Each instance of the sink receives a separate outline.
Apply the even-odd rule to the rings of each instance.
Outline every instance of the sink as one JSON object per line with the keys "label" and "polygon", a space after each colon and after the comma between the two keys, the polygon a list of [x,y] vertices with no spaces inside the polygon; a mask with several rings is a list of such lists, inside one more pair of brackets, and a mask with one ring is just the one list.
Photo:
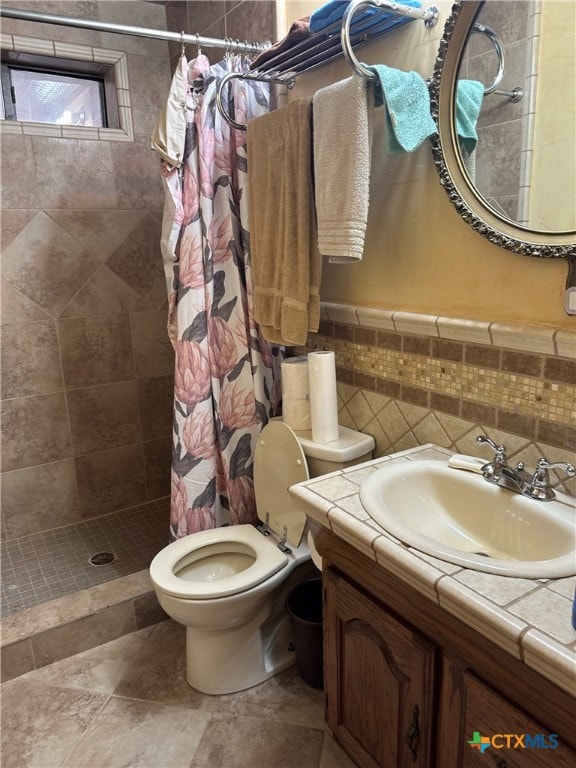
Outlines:
{"label": "sink", "polygon": [[360,494],[362,504],[374,522],[398,539],[414,549],[460,566],[488,573],[525,578],[559,578],[576,575],[576,511],[573,498],[559,493],[554,501],[537,501],[489,483],[481,475],[450,467],[443,461],[394,462],[375,471],[361,483]]}

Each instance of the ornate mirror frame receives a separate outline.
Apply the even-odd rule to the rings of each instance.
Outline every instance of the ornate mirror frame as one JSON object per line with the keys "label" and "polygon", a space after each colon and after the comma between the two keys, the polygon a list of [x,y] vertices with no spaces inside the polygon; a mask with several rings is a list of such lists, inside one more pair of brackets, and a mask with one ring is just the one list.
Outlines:
{"label": "ornate mirror frame", "polygon": [[438,125],[438,134],[431,138],[434,159],[441,183],[462,219],[481,235],[496,245],[520,254],[546,258],[576,258],[576,232],[552,233],[530,230],[498,215],[470,184],[459,152],[453,117],[454,113],[454,96],[459,63],[468,38],[468,33],[481,4],[480,0],[457,0],[452,7],[451,15],[446,22],[443,35],[440,42],[433,75],[429,82],[432,114]]}

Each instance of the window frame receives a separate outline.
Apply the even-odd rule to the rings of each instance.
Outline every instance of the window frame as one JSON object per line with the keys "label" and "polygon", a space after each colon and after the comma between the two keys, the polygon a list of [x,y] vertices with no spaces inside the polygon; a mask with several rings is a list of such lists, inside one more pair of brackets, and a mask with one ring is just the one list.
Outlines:
{"label": "window frame", "polygon": [[0,34],[0,42],[3,64],[15,65],[21,53],[22,63],[29,67],[32,60],[32,69],[53,67],[61,74],[95,74],[103,79],[107,111],[107,127],[64,125],[8,119],[0,119],[0,134],[13,134],[36,135],[81,139],[115,141],[134,141],[134,133],[128,74],[127,57],[125,52],[76,44],[5,34]]}

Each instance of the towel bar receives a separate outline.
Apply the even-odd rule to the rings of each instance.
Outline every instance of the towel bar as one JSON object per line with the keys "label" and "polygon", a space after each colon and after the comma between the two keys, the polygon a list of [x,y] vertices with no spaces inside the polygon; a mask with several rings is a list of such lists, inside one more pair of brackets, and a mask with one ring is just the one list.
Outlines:
{"label": "towel bar", "polygon": [[353,18],[357,11],[370,7],[376,7],[410,19],[422,19],[428,29],[435,26],[439,17],[437,6],[431,6],[426,9],[402,5],[388,0],[353,0],[347,8],[344,14],[341,32],[341,46],[346,59],[354,71],[360,76],[366,79],[374,79],[375,75],[358,61],[354,53],[350,38],[350,31]]}
{"label": "towel bar", "polygon": [[[406,5],[388,0],[353,0],[345,12],[349,14],[320,32],[313,33],[304,40],[299,42],[287,51],[277,54],[259,67],[249,72],[239,73],[231,73],[223,78],[218,88],[216,101],[219,112],[228,123],[239,130],[245,130],[246,126],[236,122],[224,109],[222,96],[223,90],[231,80],[237,78],[284,84],[292,89],[296,77],[303,73],[325,64],[343,54],[351,64],[350,56],[360,66],[353,54],[353,46],[376,38],[386,33],[391,27],[390,15],[403,17],[408,21],[419,19],[424,20],[426,27],[433,27],[438,21],[439,14],[437,7],[421,8]],[[375,14],[368,19],[358,19],[354,21],[352,17],[361,6],[377,8],[389,14]],[[349,20],[344,39],[344,28],[345,18]]]}

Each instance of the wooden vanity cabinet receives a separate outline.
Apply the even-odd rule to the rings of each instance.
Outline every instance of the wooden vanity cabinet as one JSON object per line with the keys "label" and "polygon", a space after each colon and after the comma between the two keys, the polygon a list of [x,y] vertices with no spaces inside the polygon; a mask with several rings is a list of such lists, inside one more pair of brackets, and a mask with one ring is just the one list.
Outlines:
{"label": "wooden vanity cabinet", "polygon": [[[508,744],[513,745],[517,743],[516,738],[528,733],[532,738],[542,733],[542,739],[550,746],[549,731],[469,671],[449,659],[445,659],[443,664],[442,691],[439,712],[439,737],[437,746],[438,766],[456,766],[463,768],[573,768],[576,764],[576,753],[563,744],[560,748],[532,749],[523,738],[524,748],[505,749]],[[489,747],[483,754],[477,749],[472,749],[468,743],[475,731],[485,735],[501,734],[494,747]],[[454,726],[455,722],[461,724],[457,730]]]}
{"label": "wooden vanity cabinet", "polygon": [[325,667],[328,712],[327,717],[335,737],[358,764],[377,767],[387,765],[426,768],[430,765],[433,705],[435,647],[393,618],[372,600],[334,571],[328,570],[325,581],[325,658],[331,661]]}
{"label": "wooden vanity cabinet", "polygon": [[[327,723],[338,742],[359,767],[374,768],[563,768],[576,765],[576,701],[571,695],[472,629],[324,528],[314,539],[323,560],[324,606],[324,667]],[[558,734],[558,749],[488,749],[482,754],[468,744],[476,731],[485,736],[497,734]]]}

